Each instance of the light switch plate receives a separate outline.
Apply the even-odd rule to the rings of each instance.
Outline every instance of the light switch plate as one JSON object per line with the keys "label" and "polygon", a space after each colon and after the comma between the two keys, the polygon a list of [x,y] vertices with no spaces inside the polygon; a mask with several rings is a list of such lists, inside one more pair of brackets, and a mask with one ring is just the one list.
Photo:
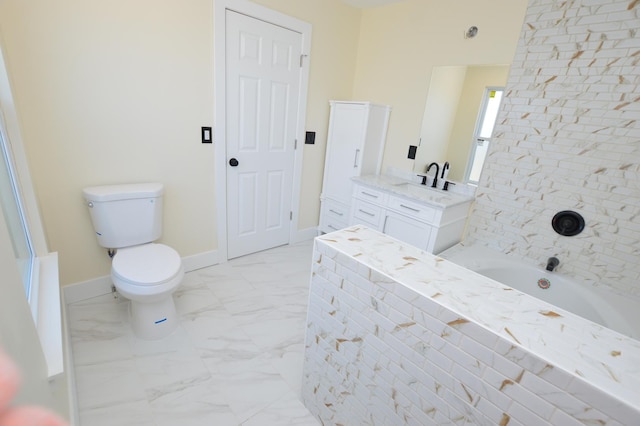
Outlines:
{"label": "light switch plate", "polygon": [[202,143],[212,143],[213,139],[212,134],[212,127],[202,127],[201,130],[201,139]]}
{"label": "light switch plate", "polygon": [[305,135],[305,144],[315,144],[315,138],[316,132],[313,132],[307,131]]}
{"label": "light switch plate", "polygon": [[417,146],[411,145],[409,147],[408,155],[408,159],[415,159],[417,151]]}

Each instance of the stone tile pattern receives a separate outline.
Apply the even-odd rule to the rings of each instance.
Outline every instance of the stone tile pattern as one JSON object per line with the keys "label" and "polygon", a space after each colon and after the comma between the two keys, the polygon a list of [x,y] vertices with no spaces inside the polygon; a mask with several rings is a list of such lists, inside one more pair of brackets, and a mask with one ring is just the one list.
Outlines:
{"label": "stone tile pattern", "polygon": [[[569,426],[583,424],[615,425],[634,424],[640,417],[640,410],[623,403],[590,384],[577,374],[571,374],[515,344],[513,335],[498,333],[469,320],[443,304],[441,299],[467,304],[469,299],[446,283],[433,297],[428,297],[395,280],[389,270],[402,271],[401,259],[408,271],[421,262],[411,249],[398,248],[403,257],[390,255],[388,241],[374,241],[375,251],[385,263],[372,261],[372,254],[354,250],[344,241],[364,241],[371,248],[368,231],[342,238],[339,234],[354,231],[348,230],[330,234],[316,240],[305,345],[302,397],[307,408],[325,424],[360,425],[508,425],[534,425],[549,424]],[[460,282],[445,268],[442,274],[456,287]],[[473,311],[484,309],[473,300]],[[460,276],[473,280],[465,269]],[[581,357],[578,351],[564,357]],[[424,282],[435,282],[436,278],[425,278]],[[444,264],[441,259],[435,258],[435,263]]]}
{"label": "stone tile pattern", "polygon": [[[506,94],[495,130],[494,139],[481,180],[467,238],[491,243],[494,249],[543,262],[555,254],[561,261],[559,270],[590,282],[609,285],[626,294],[640,295],[640,35],[640,2],[632,0],[595,1],[591,0],[530,0],[506,89]],[[586,228],[580,235],[572,237],[561,236],[552,231],[551,220],[554,214],[563,210],[576,210],[585,217]]]}

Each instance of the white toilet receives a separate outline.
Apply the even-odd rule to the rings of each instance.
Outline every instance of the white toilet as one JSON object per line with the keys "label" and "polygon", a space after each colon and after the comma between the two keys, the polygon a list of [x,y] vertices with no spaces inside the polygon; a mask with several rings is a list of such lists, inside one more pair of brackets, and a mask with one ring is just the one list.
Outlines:
{"label": "white toilet", "polygon": [[162,244],[153,243],[162,234],[163,185],[159,183],[144,183],[88,187],[83,190],[83,195],[87,203],[98,241],[101,246],[107,248],[112,259],[111,278],[118,292],[131,301],[131,320],[134,331],[139,338],[150,340],[162,338],[171,333],[177,326],[177,316],[172,295],[184,278],[184,271],[180,255],[172,248]]}

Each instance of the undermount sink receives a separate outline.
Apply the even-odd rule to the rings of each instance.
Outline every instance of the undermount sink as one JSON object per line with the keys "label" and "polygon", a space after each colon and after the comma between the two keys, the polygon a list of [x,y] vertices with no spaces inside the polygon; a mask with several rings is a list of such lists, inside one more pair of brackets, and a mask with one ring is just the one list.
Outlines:
{"label": "undermount sink", "polygon": [[447,192],[442,189],[433,188],[429,185],[422,185],[418,182],[413,181],[409,179],[394,176],[378,175],[368,175],[354,178],[354,181],[359,184],[371,187],[373,189],[386,191],[392,194],[398,195],[437,207],[446,209],[461,204],[473,202],[474,197],[466,194],[451,191],[451,186]]}
{"label": "undermount sink", "polygon": [[434,188],[429,185],[423,185],[411,182],[400,182],[391,186],[396,189],[394,192],[410,197],[415,197],[425,201],[441,202],[455,198],[453,194],[448,191],[441,189]]}
{"label": "undermount sink", "polygon": [[414,183],[408,182],[403,182],[393,185],[393,186],[399,189],[406,190],[411,193],[422,194],[426,191],[429,192],[434,192],[438,193],[442,195],[447,195],[442,193],[443,191],[432,187],[427,185],[422,185]]}

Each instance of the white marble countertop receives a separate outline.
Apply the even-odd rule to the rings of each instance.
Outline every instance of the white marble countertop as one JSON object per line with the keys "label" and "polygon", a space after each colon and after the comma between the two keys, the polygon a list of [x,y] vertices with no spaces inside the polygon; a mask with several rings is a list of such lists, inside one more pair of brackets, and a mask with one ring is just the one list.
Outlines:
{"label": "white marble countertop", "polygon": [[367,175],[351,178],[354,182],[393,193],[394,195],[398,195],[440,208],[445,208],[473,201],[472,197],[432,188],[431,187],[410,182],[401,178],[387,175]]}
{"label": "white marble countertop", "polygon": [[[521,347],[563,370],[578,376],[617,399],[640,411],[640,342],[570,313],[519,291],[504,291],[506,286],[442,258],[425,252],[362,226],[355,226],[318,237],[338,251],[355,258],[365,266],[386,275],[401,284],[491,331],[512,343]],[[551,311],[557,312],[561,315],[544,315]]]}

